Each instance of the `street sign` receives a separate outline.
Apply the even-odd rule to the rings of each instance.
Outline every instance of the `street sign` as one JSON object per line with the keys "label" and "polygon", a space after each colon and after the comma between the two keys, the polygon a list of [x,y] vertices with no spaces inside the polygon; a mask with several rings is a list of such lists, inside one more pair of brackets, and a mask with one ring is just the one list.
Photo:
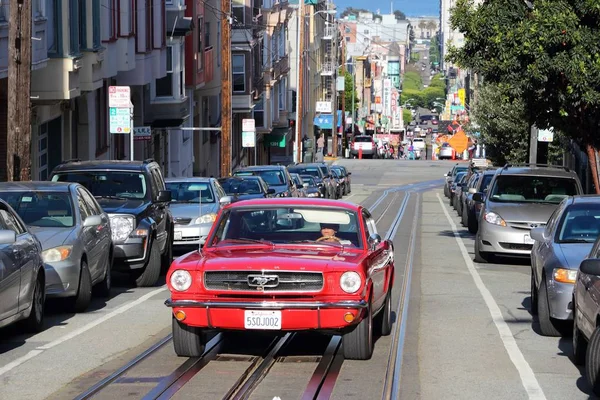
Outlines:
{"label": "street sign", "polygon": [[538,131],[538,141],[541,142],[552,142],[554,133],[552,129],[543,130],[541,129],[539,130]]}
{"label": "street sign", "polygon": [[129,108],[130,106],[131,91],[129,86],[109,86],[108,95],[109,93],[109,107],[112,108],[114,107],[119,108]]}
{"label": "street sign", "polygon": [[251,148],[255,147],[256,143],[256,133],[254,132],[249,132],[243,131],[242,134],[242,147],[247,148]]}
{"label": "street sign", "polygon": [[111,134],[126,134],[130,133],[131,129],[131,110],[128,108],[120,108],[110,107],[109,112],[109,130]]}
{"label": "street sign", "polygon": [[151,140],[151,127],[147,126],[143,126],[145,127],[134,127],[133,132],[134,130],[134,140],[137,141],[146,141]]}
{"label": "street sign", "polygon": [[242,132],[254,132],[256,131],[255,124],[255,120],[253,119],[243,119],[242,122]]}
{"label": "street sign", "polygon": [[315,110],[316,112],[325,113],[332,113],[332,102],[326,101],[317,101]]}

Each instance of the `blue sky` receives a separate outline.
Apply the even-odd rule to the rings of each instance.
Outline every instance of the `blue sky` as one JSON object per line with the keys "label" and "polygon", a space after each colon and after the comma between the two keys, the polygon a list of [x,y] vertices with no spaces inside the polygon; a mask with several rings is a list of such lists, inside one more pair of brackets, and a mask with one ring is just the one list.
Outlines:
{"label": "blue sky", "polygon": [[[393,3],[393,8],[400,10],[408,16],[439,16],[439,0],[395,0]],[[389,13],[391,8],[391,2],[387,0],[372,0],[368,1],[362,0],[333,0],[336,5],[339,12],[343,11],[346,7],[364,8],[374,12],[379,8],[382,13]]]}

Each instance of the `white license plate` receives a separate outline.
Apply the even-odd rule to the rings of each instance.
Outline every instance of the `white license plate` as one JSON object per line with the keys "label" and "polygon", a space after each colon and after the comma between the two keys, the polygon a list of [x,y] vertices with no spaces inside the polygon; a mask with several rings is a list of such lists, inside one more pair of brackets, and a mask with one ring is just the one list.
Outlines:
{"label": "white license plate", "polygon": [[534,244],[534,240],[531,238],[529,234],[525,234],[524,237],[524,244]]}
{"label": "white license plate", "polygon": [[245,311],[244,320],[245,329],[272,330],[281,330],[282,319],[281,315],[281,311],[260,311],[248,310]]}
{"label": "white license plate", "polygon": [[180,231],[174,231],[174,239],[175,241],[182,240],[182,232]]}

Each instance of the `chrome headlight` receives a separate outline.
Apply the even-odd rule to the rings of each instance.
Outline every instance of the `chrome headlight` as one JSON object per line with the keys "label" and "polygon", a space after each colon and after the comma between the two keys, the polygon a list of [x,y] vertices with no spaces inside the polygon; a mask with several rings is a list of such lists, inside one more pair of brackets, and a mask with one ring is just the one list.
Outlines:
{"label": "chrome headlight", "polygon": [[351,294],[356,293],[360,289],[362,282],[360,275],[357,272],[351,271],[343,273],[340,279],[340,286],[344,292]]}
{"label": "chrome headlight", "polygon": [[135,217],[131,215],[110,215],[110,221],[112,236],[112,240],[118,242],[125,241],[129,236],[135,227]]}
{"label": "chrome headlight", "polygon": [[41,253],[42,259],[44,263],[49,263],[62,261],[67,259],[70,255],[72,251],[73,246],[68,245],[66,246],[60,246],[52,248],[46,250]]}
{"label": "chrome headlight", "polygon": [[561,268],[555,268],[553,272],[553,277],[555,281],[563,283],[567,283],[572,284],[576,282],[578,270],[574,270]]}
{"label": "chrome headlight", "polygon": [[281,192],[276,195],[278,197],[288,197],[288,192],[286,191],[282,192]]}
{"label": "chrome headlight", "polygon": [[197,224],[212,224],[216,219],[217,215],[214,213],[209,213],[211,214],[206,214],[201,216],[196,219],[194,223]]}
{"label": "chrome headlight", "polygon": [[188,271],[184,270],[177,270],[172,273],[170,279],[170,283],[174,290],[179,291],[184,291],[190,288],[192,281],[192,276]]}
{"label": "chrome headlight", "polygon": [[307,197],[320,197],[320,193],[316,192],[314,193],[309,193],[308,192]]}
{"label": "chrome headlight", "polygon": [[502,226],[507,226],[506,222],[497,214],[493,212],[485,212],[484,217],[485,221],[491,224]]}

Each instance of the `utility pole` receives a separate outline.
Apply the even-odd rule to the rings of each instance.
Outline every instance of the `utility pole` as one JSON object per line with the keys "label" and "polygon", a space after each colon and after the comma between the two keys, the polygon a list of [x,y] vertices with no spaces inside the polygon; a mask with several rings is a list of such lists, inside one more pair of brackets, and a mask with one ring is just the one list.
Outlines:
{"label": "utility pole", "polygon": [[297,44],[297,51],[296,70],[297,76],[296,113],[295,136],[295,154],[296,152],[295,162],[302,163],[302,141],[300,135],[303,123],[302,119],[303,107],[303,63],[302,63],[304,51],[304,32],[303,28],[304,24],[304,1],[299,1],[297,12],[297,29],[298,33]]}
{"label": "utility pole", "polygon": [[[344,150],[347,146],[345,127],[346,116],[345,111],[345,84],[344,85],[344,90],[341,94],[341,101],[342,119],[343,117],[342,124],[342,157],[345,157]],[[342,45],[341,53],[342,53],[341,59],[342,59],[341,71],[341,75],[343,78],[345,83],[346,61],[345,45]]]}
{"label": "utility pole", "polygon": [[32,18],[31,1],[25,0],[10,0],[8,66],[8,76],[7,89],[8,95],[7,126],[6,177],[8,181],[30,180],[30,172],[31,162],[30,158],[31,140],[31,106],[30,99],[31,77],[31,36]]}
{"label": "utility pole", "polygon": [[221,77],[222,83],[221,122],[221,140],[220,144],[221,156],[221,176],[224,177],[231,175],[232,151],[231,153],[232,117],[232,106],[231,101],[232,93],[231,38],[231,19],[230,15],[231,9],[231,0],[221,0],[221,11],[222,15],[221,24],[221,46],[222,62]]}
{"label": "utility pole", "polygon": [[[338,107],[336,82],[337,76],[337,68],[335,68],[334,71],[335,72],[332,80],[332,91],[333,95],[332,104],[333,111],[332,134],[333,132],[332,145],[333,149],[332,152],[333,158],[338,157],[338,130],[337,111]],[[337,23],[334,21],[331,25],[333,28],[332,37],[333,49],[333,55],[334,63],[337,64],[339,60],[337,43],[338,35]]]}

